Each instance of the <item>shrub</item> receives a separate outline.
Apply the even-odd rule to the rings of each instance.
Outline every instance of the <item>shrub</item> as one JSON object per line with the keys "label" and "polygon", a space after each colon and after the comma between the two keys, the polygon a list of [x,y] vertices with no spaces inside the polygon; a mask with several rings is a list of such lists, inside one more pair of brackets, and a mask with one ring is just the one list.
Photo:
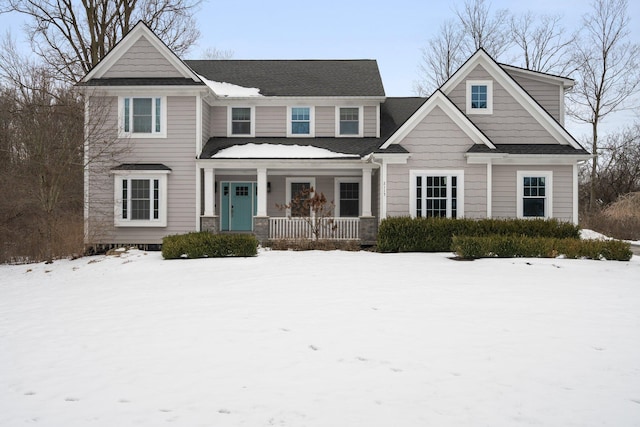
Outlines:
{"label": "shrub", "polygon": [[276,240],[266,241],[265,246],[269,247],[273,250],[282,250],[305,251],[311,250],[330,251],[336,250],[351,251],[361,251],[361,246],[359,241],[349,240],[322,240],[298,239],[294,240],[284,239],[280,239]]}
{"label": "shrub", "polygon": [[205,231],[163,237],[162,254],[165,259],[190,258],[217,257],[242,257],[255,256],[257,253],[258,242],[255,236],[247,234],[221,234],[215,235]]}
{"label": "shrub", "polygon": [[582,240],[571,238],[560,239],[544,237],[531,237],[519,235],[495,235],[491,236],[454,236],[451,250],[463,258],[510,257],[529,257],[552,258],[562,255],[567,258],[577,259],[582,258],[627,261],[631,258],[632,254],[629,243],[615,240]]}
{"label": "shrub", "polygon": [[548,220],[538,219],[529,220],[519,219],[502,220],[498,219],[482,219],[478,220],[468,219],[426,218],[392,217],[383,220],[379,227],[377,245],[380,252],[445,252],[450,250],[453,236],[520,235],[534,237],[579,238],[579,227],[573,224],[552,219]]}

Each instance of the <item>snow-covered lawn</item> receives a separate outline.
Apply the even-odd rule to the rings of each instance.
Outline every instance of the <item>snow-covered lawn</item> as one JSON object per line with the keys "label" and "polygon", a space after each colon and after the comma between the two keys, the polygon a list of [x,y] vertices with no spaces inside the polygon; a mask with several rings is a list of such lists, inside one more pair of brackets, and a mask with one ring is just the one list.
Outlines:
{"label": "snow-covered lawn", "polygon": [[450,254],[390,254],[335,252],[261,252],[256,258],[162,261],[160,253],[132,251],[119,257],[95,257],[45,264],[0,266],[0,426],[40,425],[45,426],[331,426],[640,426],[640,259],[622,262],[551,259],[489,259],[464,262],[449,260]]}

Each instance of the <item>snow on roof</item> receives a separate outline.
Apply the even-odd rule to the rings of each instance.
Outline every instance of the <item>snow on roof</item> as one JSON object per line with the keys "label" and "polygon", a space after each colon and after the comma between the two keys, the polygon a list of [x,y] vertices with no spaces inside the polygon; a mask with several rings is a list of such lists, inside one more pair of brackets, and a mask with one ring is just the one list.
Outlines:
{"label": "snow on roof", "polygon": [[249,88],[228,83],[224,82],[218,82],[207,79],[201,75],[197,76],[217,95],[223,97],[262,97],[259,88]]}
{"label": "snow on roof", "polygon": [[358,154],[347,154],[334,152],[327,149],[310,146],[290,145],[262,143],[248,143],[250,144],[238,145],[223,149],[214,154],[212,158],[313,158],[332,158],[343,157],[358,158]]}

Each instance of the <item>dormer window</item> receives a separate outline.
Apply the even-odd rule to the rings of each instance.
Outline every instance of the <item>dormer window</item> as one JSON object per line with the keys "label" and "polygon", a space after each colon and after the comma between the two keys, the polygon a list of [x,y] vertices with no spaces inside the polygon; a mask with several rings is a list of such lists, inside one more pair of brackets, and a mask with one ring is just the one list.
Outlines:
{"label": "dormer window", "polygon": [[466,114],[492,114],[493,105],[492,94],[492,81],[488,80],[468,80],[466,87],[466,95],[467,99],[466,106]]}
{"label": "dormer window", "polygon": [[362,111],[362,107],[339,107],[337,110],[337,136],[352,136],[357,137],[362,136],[363,132]]}

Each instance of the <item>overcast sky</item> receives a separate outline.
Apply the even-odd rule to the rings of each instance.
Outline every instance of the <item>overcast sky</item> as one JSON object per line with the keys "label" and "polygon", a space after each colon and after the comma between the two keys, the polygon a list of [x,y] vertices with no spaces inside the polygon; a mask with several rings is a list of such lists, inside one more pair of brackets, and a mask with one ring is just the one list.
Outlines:
{"label": "overcast sky", "polygon": [[[454,18],[454,5],[462,5],[464,1],[394,0],[381,1],[369,0],[327,0],[308,2],[297,2],[289,0],[244,0],[240,2],[210,0],[204,2],[197,16],[202,38],[187,56],[190,60],[197,58],[206,47],[233,51],[233,59],[377,59],[387,96],[413,96],[413,83],[418,77],[418,67],[421,55],[420,48],[426,45],[427,40],[438,32],[439,27],[445,20]],[[590,0],[536,0],[531,2],[500,0],[494,0],[490,2],[492,10],[507,8],[513,13],[525,12],[561,14],[567,29],[578,28],[582,16],[590,10]],[[640,0],[630,0],[628,13],[631,18],[632,39],[640,43]],[[0,16],[0,28],[10,28],[14,37],[23,38],[20,28],[20,16]]]}

